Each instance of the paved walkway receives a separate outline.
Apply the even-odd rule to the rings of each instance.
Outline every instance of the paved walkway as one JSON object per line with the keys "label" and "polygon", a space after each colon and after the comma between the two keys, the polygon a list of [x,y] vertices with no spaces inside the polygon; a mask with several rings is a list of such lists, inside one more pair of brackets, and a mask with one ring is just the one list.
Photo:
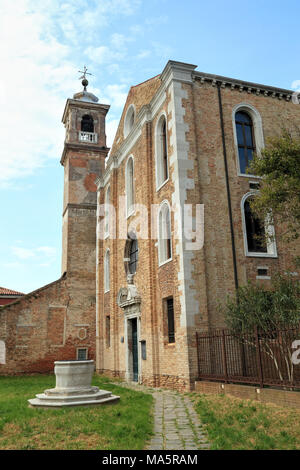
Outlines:
{"label": "paved walkway", "polygon": [[150,389],[145,386],[123,383],[119,385],[144,391],[152,394],[155,400],[154,411],[154,435],[147,447],[147,450],[188,450],[209,449],[209,444],[200,421],[191,401],[188,396],[174,391],[162,389]]}
{"label": "paved walkway", "polygon": [[168,390],[153,391],[155,401],[154,418],[154,435],[147,449],[152,450],[188,450],[207,449],[210,448],[197,414],[194,410],[192,402],[187,396]]}

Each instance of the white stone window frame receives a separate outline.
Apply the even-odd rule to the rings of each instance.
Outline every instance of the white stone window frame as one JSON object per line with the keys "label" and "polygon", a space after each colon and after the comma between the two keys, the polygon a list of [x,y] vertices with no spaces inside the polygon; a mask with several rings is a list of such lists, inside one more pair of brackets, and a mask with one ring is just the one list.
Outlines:
{"label": "white stone window frame", "polygon": [[108,249],[106,249],[104,257],[104,293],[106,293],[110,291],[110,250]]}
{"label": "white stone window frame", "polygon": [[[257,272],[256,279],[261,280],[270,280],[271,278],[272,277],[268,274],[269,270],[269,266],[257,266]],[[267,272],[267,274],[263,275],[258,273],[259,270],[266,270]]]}
{"label": "white stone window frame", "polygon": [[[160,267],[168,263],[173,260],[172,254],[173,256],[172,237],[172,226],[171,209],[170,204],[168,200],[165,200],[161,202],[158,212],[157,216],[158,238],[158,255],[159,267]],[[163,246],[164,240],[166,240],[161,237],[161,230],[162,228],[160,222],[160,216],[165,205],[166,206],[168,207],[169,216],[170,230],[170,250],[171,256],[167,259],[163,259],[163,254],[165,250],[165,247]]]}
{"label": "white stone window frame", "polygon": [[244,205],[247,199],[251,197],[256,197],[254,196],[260,192],[258,191],[254,190],[249,192],[244,195],[241,201],[242,223],[245,257],[274,258],[278,258],[277,249],[275,235],[275,230],[274,225],[265,220],[265,231],[269,233],[273,240],[267,243],[267,247],[268,253],[254,252],[249,252],[248,247],[247,235],[245,215]]}
{"label": "white stone window frame", "polygon": [[248,103],[245,102],[237,104],[233,109],[232,112],[232,118],[234,141],[236,155],[237,169],[238,176],[255,178],[260,179],[260,177],[249,173],[241,173],[240,166],[237,135],[236,128],[236,114],[242,111],[246,112],[251,117],[253,126],[254,142],[255,149],[257,154],[260,155],[264,147],[264,136],[263,132],[262,119],[260,114],[256,108],[252,105]]}
{"label": "white stone window frame", "polygon": [[[168,122],[166,113],[163,110],[160,114],[157,120],[155,130],[155,158],[156,180],[156,191],[158,192],[169,180],[169,167],[168,144],[168,136],[167,132],[168,128]],[[161,132],[160,134],[161,123],[163,116],[166,124],[167,156],[167,172],[168,174],[166,179],[162,181],[162,178],[159,177],[162,173],[163,161],[163,157],[161,149],[161,138],[160,140]]]}
{"label": "white stone window frame", "polygon": [[111,189],[109,184],[105,192],[105,197],[104,201],[105,205],[105,209],[104,228],[104,239],[106,239],[109,237],[110,229],[110,206],[109,208],[110,201],[110,197]]}
{"label": "white stone window frame", "polygon": [[[125,185],[126,205],[126,218],[128,218],[133,215],[134,215],[135,211],[134,205],[135,206],[134,200],[135,194],[135,186],[134,169],[135,165],[134,164],[134,159],[133,155],[130,155],[127,160],[125,168]],[[129,181],[128,168],[130,160],[132,161],[132,186],[133,187],[129,188]],[[132,190],[132,195],[131,193],[132,199],[132,203],[133,204],[129,205],[129,200],[128,198],[130,190]]]}
{"label": "white stone window frame", "polygon": [[[134,104],[132,104],[128,107],[124,120],[124,124],[123,131],[125,140],[130,133],[134,126],[135,122],[136,114],[136,110]],[[133,122],[132,119],[132,115],[133,117]]]}

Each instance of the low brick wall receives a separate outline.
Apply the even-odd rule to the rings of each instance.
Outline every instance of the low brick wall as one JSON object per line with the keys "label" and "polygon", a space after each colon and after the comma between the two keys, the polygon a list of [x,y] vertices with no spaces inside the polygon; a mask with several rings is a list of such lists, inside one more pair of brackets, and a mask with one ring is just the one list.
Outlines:
{"label": "low brick wall", "polygon": [[261,388],[254,386],[250,386],[235,384],[224,384],[215,382],[201,381],[197,381],[195,384],[195,391],[200,393],[209,394],[226,394],[237,397],[237,398],[255,400],[264,403],[271,403],[283,406],[296,408],[300,408],[300,392],[273,389]]}

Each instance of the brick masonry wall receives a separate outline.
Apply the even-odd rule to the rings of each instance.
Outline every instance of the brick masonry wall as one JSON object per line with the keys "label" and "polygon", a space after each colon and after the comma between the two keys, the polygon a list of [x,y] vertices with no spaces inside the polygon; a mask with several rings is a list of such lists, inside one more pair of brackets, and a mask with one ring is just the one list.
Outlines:
{"label": "brick masonry wall", "polygon": [[[69,279],[64,275],[61,279],[27,295],[17,302],[0,309],[0,340],[4,341],[6,348],[6,364],[0,364],[0,375],[6,375],[26,373],[40,373],[53,371],[54,360],[76,360],[76,348],[88,348],[88,359],[95,359],[95,322],[94,318],[95,306],[95,300],[91,303],[85,303],[83,297],[79,306],[72,292]],[[83,311],[86,316],[83,320]]]}
{"label": "brick masonry wall", "polygon": [[[168,83],[162,102],[155,113],[142,127],[141,134],[126,151],[125,157],[111,172],[109,180],[100,191],[100,203],[109,183],[111,187],[112,204],[117,205],[119,196],[125,196],[125,165],[130,154],[134,157],[134,183],[135,203],[144,204],[149,211],[152,204],[159,204],[166,199],[171,205],[177,201],[188,204],[204,204],[205,212],[203,249],[192,252],[172,236],[172,260],[159,268],[156,240],[139,240],[139,257],[138,268],[134,280],[142,299],[141,310],[141,339],[146,340],[147,348],[147,360],[142,362],[142,382],[175,388],[192,388],[197,375],[197,364],[195,332],[225,325],[218,307],[235,288],[228,205],[217,87],[197,79]],[[249,192],[249,181],[253,181],[253,177],[239,176],[234,138],[233,108],[242,102],[255,107],[262,117],[264,139],[280,132],[282,122],[292,130],[294,123],[300,123],[299,108],[290,102],[243,91],[229,87],[221,89],[226,143],[239,285],[245,284],[248,279],[256,280],[258,266],[268,266],[270,276],[277,270],[284,271],[292,267],[292,257],[299,253],[299,243],[283,246],[281,242],[277,242],[278,258],[245,256],[242,223],[241,201],[244,195]],[[125,240],[107,240],[99,242],[98,250],[99,282],[98,286],[99,326],[98,370],[125,374],[126,343],[120,341],[124,335],[124,312],[116,305],[116,297],[120,288],[127,286],[124,262]],[[155,131],[158,120],[163,112],[167,118],[169,178],[160,190],[156,191],[155,160]],[[158,80],[130,90],[110,158],[119,158],[118,153],[124,143],[123,128],[126,111],[133,102],[137,111],[150,103],[159,91]],[[174,301],[176,344],[168,344],[166,336],[166,318],[163,308],[163,299],[173,295]],[[111,293],[103,295],[102,256],[108,247],[111,254]],[[105,347],[104,320],[108,313],[111,317],[111,348]],[[127,225],[133,222],[139,227],[138,213],[128,218]],[[178,223],[177,215],[172,213],[172,230]],[[274,227],[278,235],[280,227]]]}
{"label": "brick masonry wall", "polygon": [[[105,119],[108,106],[68,100],[65,113],[66,139],[61,162],[64,166],[64,188],[62,250],[62,278],[27,295],[18,301],[0,310],[0,340],[4,341],[6,346],[6,364],[0,364],[0,374],[11,374],[33,372],[53,372],[54,360],[76,360],[78,348],[88,349],[88,359],[96,359],[95,349],[96,345],[96,208],[97,188],[94,180],[102,174],[104,167],[104,161],[109,149],[106,148]],[[97,145],[78,141],[82,115],[89,113],[93,116],[97,138]]]}
{"label": "brick masonry wall", "polygon": [[300,408],[300,393],[291,391],[283,390],[259,388],[252,386],[248,386],[233,384],[224,384],[213,382],[198,381],[195,385],[195,391],[199,393],[208,394],[227,394],[239,398],[249,400],[255,400],[264,403],[272,403],[280,406],[296,408]]}

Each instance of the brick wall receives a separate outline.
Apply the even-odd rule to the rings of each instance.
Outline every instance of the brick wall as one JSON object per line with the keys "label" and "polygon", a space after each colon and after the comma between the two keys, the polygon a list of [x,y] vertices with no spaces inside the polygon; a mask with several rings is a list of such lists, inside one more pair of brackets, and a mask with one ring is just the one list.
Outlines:
{"label": "brick wall", "polygon": [[248,386],[233,384],[224,384],[213,382],[200,381],[195,383],[195,391],[199,393],[208,394],[226,394],[237,397],[237,398],[255,400],[264,403],[273,403],[278,405],[296,408],[300,408],[300,393],[292,391],[261,388],[258,388],[254,386]]}
{"label": "brick wall", "polygon": [[[112,203],[117,209],[117,239],[98,240],[98,303],[99,309],[98,370],[124,375],[126,368],[126,343],[121,341],[124,336],[124,311],[117,306],[116,300],[119,289],[127,285],[124,263],[125,240],[118,239],[119,223],[119,196],[125,196],[125,166],[130,154],[134,159],[134,184],[135,202],[146,206],[149,213],[152,204],[159,204],[166,199],[172,207],[178,204],[205,204],[204,247],[195,251],[187,249],[185,243],[172,236],[172,260],[159,268],[157,242],[151,239],[151,221],[148,217],[148,240],[139,240],[139,260],[134,282],[141,296],[141,340],[146,340],[147,359],[141,362],[141,380],[145,383],[183,389],[192,387],[197,374],[197,365],[195,332],[225,325],[219,307],[228,295],[235,291],[234,268],[221,129],[218,91],[213,80],[191,79],[192,67],[184,64],[176,76],[177,65],[166,68],[160,76],[130,90],[108,164],[108,169],[99,190],[99,203],[103,203],[105,190],[110,184]],[[285,271],[292,267],[292,257],[299,253],[299,243],[283,246],[279,239],[277,243],[278,258],[245,256],[242,222],[241,201],[244,195],[249,192],[249,183],[254,177],[239,175],[234,136],[233,109],[237,104],[246,103],[256,108],[262,119],[264,139],[279,133],[283,122],[292,130],[295,122],[300,123],[300,107],[280,97],[279,92],[274,99],[270,93],[254,92],[245,87],[227,85],[221,88],[223,107],[225,139],[229,177],[230,201],[232,209],[238,282],[241,286],[249,279],[256,280],[257,266],[268,266],[270,276],[277,270]],[[157,122],[163,112],[167,119],[169,179],[160,189],[156,190],[155,133]],[[169,345],[166,339],[166,319],[163,309],[163,299],[170,296],[174,297],[175,327],[176,342]],[[109,294],[103,294],[103,254],[108,247],[111,254],[111,288]],[[124,120],[128,107],[135,105],[137,125],[126,140],[123,133]],[[105,346],[105,315],[111,315],[111,348]],[[177,214],[172,212],[172,226],[173,232],[181,224]],[[139,227],[139,213],[124,220],[128,227],[132,221]],[[280,227],[275,227],[277,235]]]}

